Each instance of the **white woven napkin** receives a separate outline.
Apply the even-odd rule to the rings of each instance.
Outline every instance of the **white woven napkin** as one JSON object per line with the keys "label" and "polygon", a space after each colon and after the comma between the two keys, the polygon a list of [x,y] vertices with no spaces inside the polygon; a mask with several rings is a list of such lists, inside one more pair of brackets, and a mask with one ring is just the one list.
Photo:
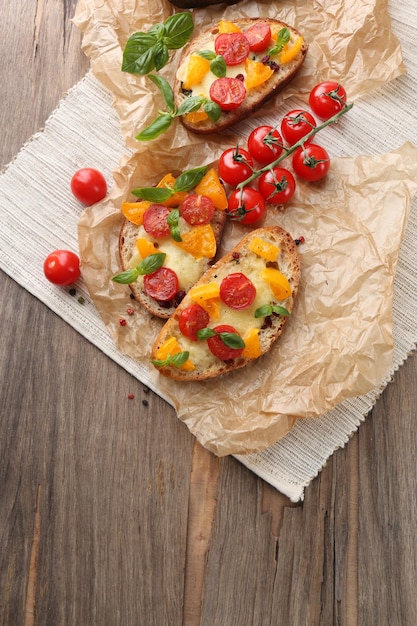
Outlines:
{"label": "white woven napkin", "polygon": [[[136,362],[117,351],[81,280],[77,283],[77,297],[71,296],[68,291],[53,286],[45,280],[42,272],[43,260],[51,250],[58,248],[77,249],[77,223],[82,208],[69,191],[69,182],[75,170],[85,166],[94,166],[102,171],[111,185],[111,173],[126,152],[120,133],[119,121],[111,105],[111,97],[90,73],[72,89],[46,123],[44,131],[34,136],[0,176],[0,267],[21,285],[42,301],[85,337],[134,376],[160,395],[160,391],[148,380],[146,371]],[[394,357],[392,369],[380,387],[362,397],[348,400],[317,420],[298,421],[290,433],[282,440],[261,453],[237,457],[242,463],[294,501],[302,499],[305,486],[315,477],[335,450],[345,444],[372,407],[384,387],[417,344],[417,327],[415,269],[417,265],[417,200],[414,201],[401,252],[395,284],[394,307]],[[350,114],[349,135],[337,135],[331,152],[336,156],[351,156],[358,153],[379,154],[394,150],[409,140],[417,146],[417,116],[415,110],[417,91],[417,65],[414,52],[417,21],[417,6],[398,0],[391,11],[393,30],[402,43],[408,74],[395,80],[378,93],[358,102]],[[21,202],[22,190],[31,189],[31,211]],[[83,296],[84,304],[79,303],[78,296]]]}

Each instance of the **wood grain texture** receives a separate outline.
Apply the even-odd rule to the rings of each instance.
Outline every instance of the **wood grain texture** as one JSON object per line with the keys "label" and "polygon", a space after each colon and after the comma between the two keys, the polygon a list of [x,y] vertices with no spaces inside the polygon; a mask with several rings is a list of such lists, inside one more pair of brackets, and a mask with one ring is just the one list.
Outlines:
{"label": "wood grain texture", "polygon": [[[349,445],[335,453],[321,473],[306,490],[304,503],[294,505],[232,458],[217,459],[197,447],[186,427],[178,421],[171,407],[120,368],[5,274],[0,273],[0,334],[3,344],[0,353],[0,625],[66,626],[70,624],[108,626],[381,626],[414,626],[417,622],[416,451],[417,357],[412,354]],[[0,85],[1,165],[8,163],[32,134],[41,128],[63,94],[85,74],[88,64],[80,48],[80,35],[70,22],[75,0],[2,0]],[[30,201],[30,190],[24,189],[21,197]]]}

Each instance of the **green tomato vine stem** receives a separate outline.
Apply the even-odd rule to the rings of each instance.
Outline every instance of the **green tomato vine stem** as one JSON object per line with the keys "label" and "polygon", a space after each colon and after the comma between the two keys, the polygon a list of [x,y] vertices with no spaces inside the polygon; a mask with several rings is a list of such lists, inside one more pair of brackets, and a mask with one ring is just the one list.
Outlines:
{"label": "green tomato vine stem", "polygon": [[311,131],[306,135],[290,147],[288,148],[284,147],[284,153],[279,156],[279,157],[269,164],[258,170],[253,170],[252,174],[248,178],[237,185],[235,188],[241,190],[255,180],[262,174],[267,171],[271,170],[286,158],[296,151],[298,148],[303,146],[306,141],[315,135],[324,128],[337,122],[341,116],[348,112],[353,107],[353,103],[345,104],[341,110],[333,116],[316,127],[313,127]]}

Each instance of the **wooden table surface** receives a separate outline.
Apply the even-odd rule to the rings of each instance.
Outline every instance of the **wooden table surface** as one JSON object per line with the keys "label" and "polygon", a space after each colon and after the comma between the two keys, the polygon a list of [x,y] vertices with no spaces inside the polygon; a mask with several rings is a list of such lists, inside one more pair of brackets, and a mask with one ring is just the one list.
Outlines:
{"label": "wooden table surface", "polygon": [[[232,458],[218,459],[200,447],[175,415],[173,409],[129,375],[8,276],[0,272],[1,393],[0,452],[0,621],[1,625],[50,626],[265,626],[368,625],[413,626],[417,623],[416,455],[417,355],[411,355],[346,448],[335,453],[323,471],[306,490],[304,502],[295,505]],[[0,87],[1,165],[7,164],[34,132],[38,131],[67,89],[85,74],[89,64],[80,47],[80,34],[71,22],[76,0],[1,0]],[[30,189],[23,189],[17,203],[25,202],[30,212]]]}

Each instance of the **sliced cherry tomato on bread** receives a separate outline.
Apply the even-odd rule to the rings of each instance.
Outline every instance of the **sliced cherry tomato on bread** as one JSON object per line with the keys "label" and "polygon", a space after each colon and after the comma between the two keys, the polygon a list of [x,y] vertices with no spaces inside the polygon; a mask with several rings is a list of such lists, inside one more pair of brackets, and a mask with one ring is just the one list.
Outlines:
{"label": "sliced cherry tomato on bread", "polygon": [[153,203],[145,212],[143,216],[143,226],[146,232],[152,237],[159,238],[163,238],[169,235],[170,229],[167,219],[170,213],[170,209],[162,204]]}
{"label": "sliced cherry tomato on bread", "polygon": [[250,45],[248,40],[244,34],[240,32],[230,32],[228,33],[223,33],[217,36],[215,40],[215,49],[216,53],[224,58],[226,65],[231,66],[238,65],[244,62],[248,56],[250,48]]}
{"label": "sliced cherry tomato on bread", "polygon": [[195,226],[208,224],[212,220],[215,210],[212,200],[207,196],[194,193],[187,196],[182,203],[180,208],[180,212],[185,221],[191,225]]}
{"label": "sliced cherry tomato on bread", "polygon": [[220,297],[225,304],[231,308],[239,310],[244,309],[251,305],[254,301],[256,296],[256,288],[250,279],[244,274],[240,272],[236,272],[227,275],[222,281],[220,285]]}
{"label": "sliced cherry tomato on bread", "polygon": [[257,22],[248,28],[244,33],[244,34],[248,41],[250,50],[254,52],[261,52],[267,49],[270,43],[271,39],[271,29],[269,25],[265,22]]}
{"label": "sliced cherry tomato on bread", "polygon": [[199,305],[195,303],[185,308],[181,313],[178,322],[181,333],[193,341],[198,341],[197,335],[196,333],[207,326],[210,320],[209,314]]}
{"label": "sliced cherry tomato on bread", "polygon": [[161,302],[167,302],[173,299],[177,293],[179,287],[177,274],[171,269],[167,267],[162,267],[152,273],[144,276],[144,290],[149,297]]}
{"label": "sliced cherry tomato on bread", "polygon": [[246,90],[242,80],[233,77],[229,77],[224,77],[215,79],[210,87],[209,94],[212,101],[219,105],[223,111],[233,110],[240,106],[246,97]]}
{"label": "sliced cherry tomato on bread", "polygon": [[242,355],[243,348],[235,348],[227,346],[220,335],[224,333],[239,335],[234,327],[227,325],[219,325],[213,328],[216,334],[213,336],[207,339],[207,344],[213,355],[224,361],[232,360]]}

